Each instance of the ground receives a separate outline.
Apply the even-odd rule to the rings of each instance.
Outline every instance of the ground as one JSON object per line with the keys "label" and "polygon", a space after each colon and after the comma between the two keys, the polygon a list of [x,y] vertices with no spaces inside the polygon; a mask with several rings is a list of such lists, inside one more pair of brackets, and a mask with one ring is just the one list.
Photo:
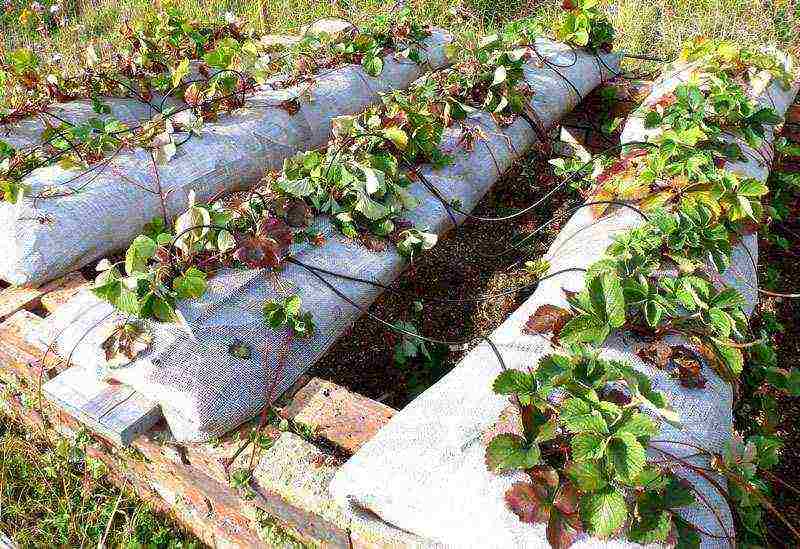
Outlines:
{"label": "ground", "polygon": [[[167,517],[158,516],[132,495],[103,482],[102,470],[79,457],[70,447],[33,437],[3,419],[0,425],[0,528],[24,545],[97,546],[103,539],[110,546],[187,547],[197,543],[177,529]],[[698,35],[730,37],[745,43],[771,44],[797,52],[800,47],[800,3],[793,0],[676,0],[640,1],[622,0],[609,7],[621,50],[667,58],[674,56],[685,38]],[[438,297],[459,297],[513,289],[527,281],[507,258],[491,258],[515,236],[553,216],[562,215],[579,197],[567,190],[516,223],[468,223],[415,263],[393,287],[400,291]],[[42,29],[20,23],[21,10],[30,8],[30,1],[8,0],[0,3],[0,49],[26,45],[63,56],[66,66],[74,66],[90,41],[102,52],[112,42],[122,20],[142,18],[154,4],[147,0],[120,0],[66,1],[60,5],[59,25]],[[361,319],[312,372],[399,408],[462,354],[452,350],[438,366],[415,377],[411,375],[422,363],[414,361],[402,368],[393,360],[395,336],[375,337],[376,323]],[[531,292],[519,291],[500,299],[454,307],[424,306],[421,312],[399,294],[385,294],[370,311],[388,320],[414,322],[422,333],[446,339],[469,340],[498,326]],[[322,16],[342,16],[357,21],[386,8],[384,1],[314,2],[309,0],[251,1],[185,0],[180,7],[199,16],[218,16],[228,10],[251,23],[259,32],[288,32]],[[422,0],[409,3],[422,18],[455,31],[460,38],[489,30],[520,12],[552,20],[561,2],[512,0],[502,4],[485,0]],[[534,154],[515,167],[480,204],[475,212],[491,216],[506,213],[531,202],[556,181],[544,157]],[[796,215],[772,230],[790,243],[787,250],[765,235],[761,242],[760,276],[768,288],[782,292],[798,292],[800,280],[796,267],[800,226]],[[800,304],[789,298],[765,298],[761,308],[768,313],[756,321],[776,332],[780,367],[795,368],[800,351]],[[800,462],[799,399],[781,399],[782,420],[778,427],[788,447],[775,475],[793,485]],[[783,515],[796,522],[800,512],[797,494],[776,480],[774,503]],[[774,540],[788,540],[790,535],[774,513],[769,520]],[[543,253],[558,228],[557,224],[530,252]],[[800,166],[787,162],[782,169],[800,172]],[[740,410],[739,427],[748,415]],[[44,0],[41,4],[47,9],[55,2]],[[653,69],[655,64],[644,64],[639,69]]]}

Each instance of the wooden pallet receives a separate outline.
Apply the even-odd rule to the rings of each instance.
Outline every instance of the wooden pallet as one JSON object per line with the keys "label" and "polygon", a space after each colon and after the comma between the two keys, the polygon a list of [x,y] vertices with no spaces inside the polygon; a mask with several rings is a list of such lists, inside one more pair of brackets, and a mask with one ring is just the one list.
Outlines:
{"label": "wooden pallet", "polygon": [[[157,405],[123,384],[91,381],[78,367],[68,365],[48,347],[48,337],[52,338],[47,316],[89,283],[77,272],[38,288],[5,287],[0,293],[0,408],[33,430],[42,430],[47,435],[74,438],[85,432],[92,441],[85,446],[87,457],[104,462],[114,483],[132,488],[158,509],[168,512],[209,546],[258,547],[269,545],[258,537],[259,523],[266,519],[276,522],[305,542],[328,547],[377,547],[421,544],[421,540],[391,527],[372,532],[367,526],[344,515],[327,493],[327,486],[341,462],[373,436],[396,413],[390,407],[351,392],[326,380],[305,376],[278,401],[277,410],[289,427],[281,431],[272,424],[260,430],[258,417],[212,443],[178,444],[173,440]],[[238,471],[252,472],[248,486],[233,488],[230,475]]]}

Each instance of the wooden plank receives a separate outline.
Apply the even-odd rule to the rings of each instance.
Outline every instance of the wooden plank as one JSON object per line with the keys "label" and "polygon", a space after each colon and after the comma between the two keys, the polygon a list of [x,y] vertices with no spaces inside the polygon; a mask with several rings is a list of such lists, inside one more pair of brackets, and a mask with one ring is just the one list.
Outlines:
{"label": "wooden plank", "polygon": [[281,415],[297,424],[307,427],[317,436],[324,438],[346,452],[353,454],[391,419],[396,412],[393,408],[348,390],[331,382],[314,377],[302,388],[297,393],[287,407],[282,410]]}
{"label": "wooden plank", "polygon": [[76,365],[62,372],[43,386],[43,392],[51,402],[85,425],[92,431],[119,446],[129,446],[136,435],[150,429],[161,417],[160,406],[125,385],[108,383],[96,380],[94,376]]}
{"label": "wooden plank", "polygon": [[71,273],[63,277],[45,284],[37,288],[18,286],[12,286],[0,291],[0,320],[4,320],[18,311],[23,310],[32,310],[42,306],[42,297],[54,294],[49,300],[50,306],[56,306],[75,293],[82,285],[88,283],[80,273]]}
{"label": "wooden plank", "polygon": [[64,304],[80,290],[91,285],[80,272],[76,271],[67,275],[59,280],[59,286],[41,296],[41,304],[44,309],[51,313]]}
{"label": "wooden plank", "polygon": [[0,320],[3,320],[20,310],[34,308],[39,305],[40,299],[44,292],[39,288],[12,286],[0,292]]}
{"label": "wooden plank", "polygon": [[49,331],[45,320],[29,311],[22,310],[16,312],[0,324],[0,367],[11,370],[27,383],[37,388],[40,382],[47,381],[56,374],[61,361],[53,351],[48,352],[47,340]]}

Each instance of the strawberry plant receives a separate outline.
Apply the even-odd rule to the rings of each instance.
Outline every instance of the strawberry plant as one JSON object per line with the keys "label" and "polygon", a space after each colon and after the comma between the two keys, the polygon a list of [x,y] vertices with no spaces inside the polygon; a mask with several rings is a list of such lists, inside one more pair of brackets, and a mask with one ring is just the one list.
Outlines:
{"label": "strawberry plant", "polygon": [[[377,76],[383,71],[383,57],[393,51],[396,56],[422,63],[426,58],[417,44],[431,33],[428,29],[414,22],[409,10],[404,9],[390,17],[380,16],[361,28],[351,28],[332,37],[322,32],[309,34],[295,44],[272,44],[262,41],[234,20],[221,23],[190,20],[173,4],[153,14],[134,28],[127,24],[122,30],[123,40],[113,55],[99,56],[92,45],[87,48],[85,65],[78,75],[65,75],[57,60],[45,60],[28,48],[0,54],[0,125],[46,111],[51,103],[83,98],[91,99],[99,116],[77,125],[48,126],[41,136],[42,145],[23,149],[12,155],[3,146],[0,170],[0,186],[5,200],[16,201],[25,190],[22,181],[33,169],[58,162],[66,168],[83,167],[96,163],[125,148],[145,147],[156,151],[159,163],[168,162],[177,150],[172,133],[198,131],[202,123],[242,106],[257,87],[281,72],[287,77],[271,85],[285,87],[312,80],[320,71],[349,63],[361,64],[368,75]],[[102,102],[108,96],[133,98],[151,104],[160,113],[151,120],[129,128],[110,116],[110,108]],[[297,103],[289,99],[280,105],[293,115],[297,110]],[[175,115],[190,110],[194,116],[179,123]],[[165,107],[167,98],[183,100],[182,106]]]}
{"label": "strawberry plant", "polygon": [[[602,359],[596,352],[584,347],[569,347],[570,354],[545,355],[531,372],[508,369],[496,378],[493,388],[496,393],[511,396],[519,405],[522,434],[505,433],[495,436],[487,446],[486,464],[492,471],[526,470],[532,482],[515,484],[506,494],[507,505],[525,522],[547,522],[547,537],[553,547],[568,547],[582,531],[602,538],[617,533],[630,520],[629,539],[645,543],[664,541],[675,530],[686,529],[682,519],[673,517],[672,510],[693,504],[695,500],[691,490],[665,469],[647,464],[646,449],[650,440],[659,430],[658,424],[646,411],[657,411],[669,419],[675,415],[667,406],[663,394],[653,391],[649,379],[624,363]],[[688,541],[693,536],[688,532],[681,536]],[[628,502],[633,495],[634,503],[630,511]],[[559,393],[558,404],[551,397]]]}
{"label": "strawberry plant", "polygon": [[614,28],[600,8],[604,0],[564,0],[562,7],[564,14],[556,30],[557,39],[588,49],[595,52],[602,51],[609,51],[613,42],[615,33]]}
{"label": "strawberry plant", "polygon": [[[743,159],[741,148],[726,141],[731,134],[758,148],[768,128],[779,120],[773,110],[758,105],[743,89],[751,68],[767,71],[781,83],[787,82],[785,66],[771,57],[720,42],[695,41],[687,46],[681,58],[697,65],[699,74],[646,109],[645,126],[659,130],[650,148],[630,147],[619,160],[603,163],[588,198],[596,202],[622,200],[635,204],[645,223],[616,237],[601,259],[588,267],[582,291],[567,294],[569,310],[543,304],[526,323],[525,332],[550,335],[558,353],[543,357],[530,372],[507,370],[495,379],[494,392],[511,396],[519,412],[518,432],[498,435],[487,446],[487,466],[493,470],[522,469],[532,482],[515,484],[506,495],[507,506],[525,522],[547,523],[547,538],[554,547],[569,547],[582,531],[601,537],[624,533],[629,540],[646,544],[673,539],[682,547],[699,547],[701,530],[680,517],[675,510],[696,504],[693,487],[662,464],[676,459],[651,440],[661,430],[660,421],[675,422],[677,418],[662,395],[653,391],[650,379],[624,363],[602,359],[596,349],[619,329],[650,337],[653,342],[638,353],[644,362],[670,372],[687,390],[704,390],[707,380],[701,371],[704,360],[727,381],[758,385],[767,382],[793,395],[798,389],[795,373],[779,370],[770,348],[753,339],[743,307],[747,302],[737,290],[719,284],[719,275],[730,267],[733,244],[764,218],[764,201],[771,189],[757,180],[740,177],[724,168],[728,162]],[[695,448],[728,482],[729,489],[721,494],[733,504],[747,540],[763,542],[762,508],[768,505],[768,489],[760,474],[775,464],[779,442],[773,437],[756,435],[747,440],[735,439],[721,455]],[[667,334],[679,334],[694,344],[694,349],[660,341]],[[605,214],[609,205],[591,205],[595,218]],[[648,459],[647,448],[667,460]],[[748,355],[757,366],[744,369]]]}
{"label": "strawberry plant", "polygon": [[311,313],[302,311],[301,308],[302,303],[301,298],[297,295],[291,295],[282,302],[269,301],[264,304],[263,312],[269,326],[275,329],[286,327],[294,337],[304,338],[309,337],[314,333],[315,327]]}

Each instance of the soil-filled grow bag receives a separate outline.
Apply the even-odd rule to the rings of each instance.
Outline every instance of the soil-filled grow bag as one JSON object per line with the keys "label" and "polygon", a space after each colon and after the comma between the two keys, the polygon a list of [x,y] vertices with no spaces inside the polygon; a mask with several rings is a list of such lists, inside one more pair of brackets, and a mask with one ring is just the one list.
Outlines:
{"label": "soil-filled grow bag", "polygon": [[[338,296],[302,267],[290,263],[277,275],[262,271],[226,270],[210,280],[207,294],[199,300],[183,302],[179,307],[189,327],[154,323],[149,326],[155,336],[152,349],[128,367],[103,372],[105,361],[101,346],[104,331],[97,327],[119,319],[110,306],[88,293],[79,295],[51,316],[61,354],[87,370],[86,375],[108,374],[159,402],[176,439],[186,441],[204,440],[227,431],[257,413],[265,404],[266,396],[276,397],[314,364],[359,315],[359,311]],[[520,117],[508,127],[500,127],[488,113],[478,112],[464,121],[465,130],[456,126],[446,129],[442,148],[453,151],[454,163],[439,170],[424,165],[419,170],[447,199],[460,201],[465,210],[471,209],[512,163],[539,141],[539,131]],[[327,236],[324,247],[298,246],[292,253],[305,264],[388,284],[400,274],[407,263],[392,246],[386,252],[371,252],[359,243],[344,238],[323,218],[316,223]],[[579,97],[568,83],[553,70],[531,61],[524,68],[525,78],[535,92],[529,104],[545,127],[550,127],[579,103]],[[583,97],[610,75],[608,70],[594,56],[545,39],[536,44],[540,53],[555,64],[569,66],[559,69]],[[317,328],[311,339],[287,341],[286,334],[266,327],[262,311],[264,301],[294,293],[301,296],[303,309],[312,312]],[[443,204],[417,183],[410,189],[421,205],[405,217],[416,225],[440,234],[453,225]],[[329,281],[354,301],[366,307],[380,294],[376,287],[330,277]],[[234,358],[227,350],[238,339],[254,350],[250,359]],[[459,146],[465,131],[474,131],[476,127],[483,131],[470,152]],[[606,56],[605,63],[612,67],[619,65],[616,56]]]}
{"label": "soil-filled grow bag", "polygon": [[[330,485],[336,500],[356,515],[372,517],[431,540],[455,547],[510,548],[548,547],[544,523],[524,524],[507,506],[504,495],[514,482],[527,480],[523,472],[501,475],[489,471],[485,461],[487,436],[509,404],[508,398],[494,393],[491,385],[503,368],[488,344],[480,343],[450,373],[406,407],[344,465]],[[679,429],[662,421],[662,431],[655,439],[693,443],[717,454],[732,437],[732,387],[705,364],[702,374],[708,379],[705,389],[687,389],[667,372],[645,364],[635,352],[646,344],[629,333],[617,332],[601,348],[604,357],[625,360],[653,380],[654,389],[664,392],[682,421]],[[526,371],[544,355],[556,351],[547,336],[524,333],[525,323],[544,304],[568,308],[565,290],[579,292],[585,285],[583,272],[567,272],[542,281],[529,299],[489,337],[498,348],[508,368]],[[588,207],[577,210],[545,255],[552,273],[573,267],[586,268],[603,256],[613,237],[644,223],[638,213],[620,206],[596,221]],[[702,535],[702,547],[729,547],[726,536],[734,534],[733,520],[723,496],[707,481],[684,469],[678,472],[692,483],[713,510],[700,503],[685,509],[684,517],[712,536]],[[747,302],[746,313],[751,315],[757,299],[757,240],[752,234],[733,250],[732,264],[720,281],[741,291]],[[766,182],[770,166],[759,158],[771,159],[773,129],[768,130],[761,152],[739,143],[749,161],[725,166],[731,171]],[[783,115],[797,92],[797,84],[790,91],[775,82],[757,94],[758,101]],[[685,80],[692,68],[680,68],[658,79],[646,104],[650,104]],[[572,548],[639,546],[624,539],[599,540],[582,533]],[[623,142],[643,141],[646,133],[642,121],[632,116],[623,131]],[[660,447],[681,458],[696,453],[694,449],[667,442]],[[672,336],[665,341],[670,345],[689,345],[685,338]],[[686,458],[691,463],[708,467],[707,457]]]}
{"label": "soil-filled grow bag", "polygon": [[[38,284],[83,266],[113,251],[127,246],[149,221],[162,214],[161,198],[155,190],[159,188],[166,197],[166,214],[173,217],[186,209],[189,191],[194,191],[199,200],[206,200],[219,193],[247,187],[257,182],[267,171],[280,169],[285,159],[299,152],[319,148],[327,142],[332,118],[358,112],[379,99],[379,93],[405,88],[427,70],[447,66],[445,47],[452,39],[448,34],[435,30],[422,44],[423,65],[387,54],[381,75],[371,78],[360,65],[347,65],[317,76],[314,85],[303,84],[284,90],[260,90],[249,97],[244,107],[203,126],[200,135],[174,134],[175,143],[185,142],[169,162],[159,167],[156,181],[150,153],[143,149],[126,152],[107,162],[101,162],[82,172],[53,165],[36,169],[22,182],[30,187],[29,196],[20,204],[0,203],[0,278],[14,284]],[[129,119],[141,119],[151,108],[145,104],[133,108],[129,100],[121,104],[110,98],[109,103]],[[298,112],[281,107],[289,99],[297,99]]]}

